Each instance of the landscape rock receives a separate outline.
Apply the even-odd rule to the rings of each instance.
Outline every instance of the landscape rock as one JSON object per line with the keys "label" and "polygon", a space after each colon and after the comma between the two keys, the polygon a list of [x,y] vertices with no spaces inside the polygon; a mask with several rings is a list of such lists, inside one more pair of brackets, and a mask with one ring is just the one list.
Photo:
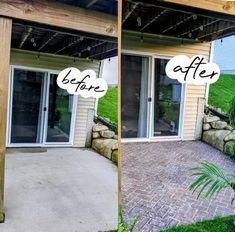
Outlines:
{"label": "landscape rock", "polygon": [[113,145],[112,150],[117,150],[118,148],[118,142],[115,142],[117,143]]}
{"label": "landscape rock", "polygon": [[101,137],[106,138],[114,138],[112,137],[116,134],[112,131],[110,130],[106,130],[104,131],[100,131],[100,133]]}
{"label": "landscape rock", "polygon": [[231,132],[227,130],[208,130],[203,133],[203,141],[222,151],[223,151],[224,145],[224,138]]}
{"label": "landscape rock", "polygon": [[107,126],[99,124],[97,124],[93,126],[93,132],[97,132],[104,131],[109,129]]}
{"label": "landscape rock", "polygon": [[99,132],[93,132],[92,135],[93,138],[99,138],[100,136]]}
{"label": "landscape rock", "polygon": [[230,141],[226,143],[224,147],[224,153],[230,156],[235,157],[235,141]]}
{"label": "landscape rock", "polygon": [[203,130],[207,130],[211,129],[211,127],[209,123],[204,123],[203,126]]}
{"label": "landscape rock", "polygon": [[208,116],[204,116],[204,123],[208,123],[218,121],[220,120],[220,118],[216,116],[214,116],[208,115],[210,116],[206,115]]}
{"label": "landscape rock", "polygon": [[112,153],[112,160],[114,163],[118,163],[118,150],[114,150]]}
{"label": "landscape rock", "polygon": [[224,129],[232,131],[233,129],[233,127],[228,125],[227,125]]}
{"label": "landscape rock", "polygon": [[233,140],[235,140],[235,131],[232,132],[226,136],[224,140],[225,142]]}
{"label": "landscape rock", "polygon": [[92,148],[102,155],[109,159],[113,158],[111,157],[112,153],[112,148],[115,144],[118,141],[114,139],[107,139],[99,138],[97,139],[93,139],[92,144]]}
{"label": "landscape rock", "polygon": [[113,137],[113,138],[118,140],[118,135],[115,134]]}
{"label": "landscape rock", "polygon": [[227,125],[227,123],[223,121],[214,121],[216,122],[211,122],[211,124],[212,128],[217,129],[224,129]]}

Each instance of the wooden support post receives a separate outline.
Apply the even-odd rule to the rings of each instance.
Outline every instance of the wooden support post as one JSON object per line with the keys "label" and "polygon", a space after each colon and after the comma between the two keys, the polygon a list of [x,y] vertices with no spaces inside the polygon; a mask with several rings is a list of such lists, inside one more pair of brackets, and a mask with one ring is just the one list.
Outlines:
{"label": "wooden support post", "polygon": [[0,76],[0,131],[0,222],[4,222],[4,210],[3,206],[4,194],[4,183],[5,163],[6,140],[6,134],[7,114],[7,110],[8,88],[9,70],[10,54],[11,42],[12,24],[12,20],[7,18],[0,17],[0,29],[1,27],[0,34],[0,71],[1,69]]}

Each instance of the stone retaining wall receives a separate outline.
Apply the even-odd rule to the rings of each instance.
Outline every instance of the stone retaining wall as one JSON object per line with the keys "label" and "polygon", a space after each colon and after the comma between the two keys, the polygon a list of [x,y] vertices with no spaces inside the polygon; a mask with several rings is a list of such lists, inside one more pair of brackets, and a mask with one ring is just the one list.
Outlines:
{"label": "stone retaining wall", "polygon": [[202,140],[223,152],[228,155],[235,158],[235,130],[224,121],[221,120],[218,116],[210,115],[205,115],[203,121],[203,133]]}
{"label": "stone retaining wall", "polygon": [[100,124],[95,124],[93,127],[92,132],[92,148],[102,155],[111,160],[115,163],[118,163],[118,138],[116,134],[115,136],[115,132],[111,131],[107,126]]}

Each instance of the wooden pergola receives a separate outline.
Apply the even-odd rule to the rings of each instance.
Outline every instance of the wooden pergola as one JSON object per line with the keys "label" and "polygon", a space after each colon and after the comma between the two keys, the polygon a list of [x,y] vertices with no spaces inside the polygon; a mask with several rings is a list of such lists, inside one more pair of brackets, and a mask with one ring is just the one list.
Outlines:
{"label": "wooden pergola", "polygon": [[46,53],[71,56],[74,57],[100,60],[117,55],[117,4],[116,0],[83,0],[79,1],[73,0],[61,0],[57,1],[35,0],[30,1],[18,0],[4,0],[0,2],[0,64],[1,72],[0,95],[0,189],[0,221],[4,221],[4,210],[3,206],[4,192],[4,182],[5,162],[6,140],[7,108],[9,69],[10,56],[12,48],[34,51],[39,53]]}

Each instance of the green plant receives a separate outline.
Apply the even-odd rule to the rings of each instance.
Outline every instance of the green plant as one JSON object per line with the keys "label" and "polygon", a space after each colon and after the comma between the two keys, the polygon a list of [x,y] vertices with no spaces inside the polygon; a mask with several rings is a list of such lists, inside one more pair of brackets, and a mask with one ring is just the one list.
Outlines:
{"label": "green plant", "polygon": [[[227,188],[231,188],[235,193],[235,176],[226,176],[222,170],[219,167],[212,163],[206,162],[208,161],[202,161],[204,162],[200,162],[199,167],[192,169],[193,171],[193,175],[198,177],[196,181],[192,183],[190,187],[189,188],[193,193],[197,190],[199,190],[197,197],[198,199],[201,195],[202,196],[206,198],[210,198],[214,196],[217,196],[218,193]],[[234,197],[231,202],[231,205],[235,199]]]}
{"label": "green plant", "polygon": [[175,227],[167,229],[165,229],[162,231],[160,232],[234,232],[235,230],[235,226],[233,222],[234,219],[235,221],[235,215],[231,216],[221,217],[217,217],[212,220],[210,220],[200,221],[193,224],[181,225],[179,225]]}
{"label": "green plant", "polygon": [[128,224],[124,223],[124,221],[121,212],[119,215],[118,231],[119,232],[133,232],[135,228],[137,221],[138,223],[139,217],[135,217],[133,221],[132,225],[129,226]]}
{"label": "green plant", "polygon": [[229,120],[231,124],[234,124],[235,122],[235,96],[234,96],[230,103],[229,109],[228,112]]}

